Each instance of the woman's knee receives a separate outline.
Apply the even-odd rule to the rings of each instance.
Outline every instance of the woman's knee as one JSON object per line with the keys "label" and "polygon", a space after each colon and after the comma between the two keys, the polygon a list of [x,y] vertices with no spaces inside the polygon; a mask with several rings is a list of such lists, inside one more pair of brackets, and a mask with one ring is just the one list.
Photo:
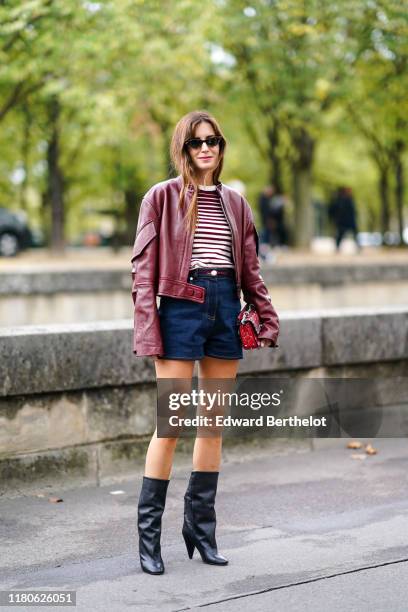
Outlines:
{"label": "woman's knee", "polygon": [[163,437],[164,438],[156,437],[156,444],[158,443],[162,448],[166,449],[171,450],[175,448],[177,444],[178,438],[174,437],[167,438]]}

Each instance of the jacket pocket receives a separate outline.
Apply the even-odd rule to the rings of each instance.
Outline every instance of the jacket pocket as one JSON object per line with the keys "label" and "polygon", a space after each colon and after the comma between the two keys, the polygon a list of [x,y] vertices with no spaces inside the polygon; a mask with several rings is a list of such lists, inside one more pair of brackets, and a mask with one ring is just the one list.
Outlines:
{"label": "jacket pocket", "polygon": [[133,250],[133,254],[131,260],[132,262],[141,255],[143,251],[146,247],[155,237],[157,234],[153,219],[142,226],[142,227],[137,234],[134,245]]}

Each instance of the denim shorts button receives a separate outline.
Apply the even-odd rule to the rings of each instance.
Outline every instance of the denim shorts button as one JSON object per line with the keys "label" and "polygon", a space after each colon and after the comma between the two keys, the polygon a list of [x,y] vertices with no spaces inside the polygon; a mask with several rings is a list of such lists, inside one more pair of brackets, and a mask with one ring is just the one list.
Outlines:
{"label": "denim shorts button", "polygon": [[217,276],[217,270],[211,270],[211,275],[215,276],[216,274]]}

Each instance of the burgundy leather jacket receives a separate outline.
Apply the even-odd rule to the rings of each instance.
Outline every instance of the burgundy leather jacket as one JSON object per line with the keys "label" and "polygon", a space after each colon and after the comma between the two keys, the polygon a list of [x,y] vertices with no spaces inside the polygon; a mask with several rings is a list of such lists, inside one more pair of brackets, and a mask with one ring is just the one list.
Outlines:
{"label": "burgundy leather jacket", "polygon": [[[193,237],[186,228],[184,217],[192,196],[193,187],[189,185],[184,209],[180,210],[178,200],[182,185],[182,175],[154,184],[145,194],[141,204],[132,256],[132,297],[134,305],[134,325],[133,352],[139,356],[163,355],[164,351],[157,308],[156,295],[186,299],[200,303],[204,303],[206,289],[188,281],[192,253]],[[279,332],[279,319],[260,273],[258,254],[259,239],[254,225],[252,211],[246,199],[238,192],[219,181],[216,186],[232,233],[232,247],[238,298],[241,298],[241,289],[246,302],[254,304],[258,312],[262,326],[259,338],[272,339],[272,346],[276,345]]]}

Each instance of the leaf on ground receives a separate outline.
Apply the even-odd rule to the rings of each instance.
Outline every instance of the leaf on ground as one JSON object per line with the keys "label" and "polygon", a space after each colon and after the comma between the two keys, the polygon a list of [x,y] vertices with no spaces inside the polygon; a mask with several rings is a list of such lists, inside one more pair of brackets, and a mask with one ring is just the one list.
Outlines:
{"label": "leaf on ground", "polygon": [[367,444],[365,448],[365,450],[366,454],[371,455],[377,454],[378,451],[370,444]]}
{"label": "leaf on ground", "polygon": [[353,449],[357,449],[362,447],[363,446],[362,443],[357,440],[352,440],[348,442],[347,447],[348,448]]}

